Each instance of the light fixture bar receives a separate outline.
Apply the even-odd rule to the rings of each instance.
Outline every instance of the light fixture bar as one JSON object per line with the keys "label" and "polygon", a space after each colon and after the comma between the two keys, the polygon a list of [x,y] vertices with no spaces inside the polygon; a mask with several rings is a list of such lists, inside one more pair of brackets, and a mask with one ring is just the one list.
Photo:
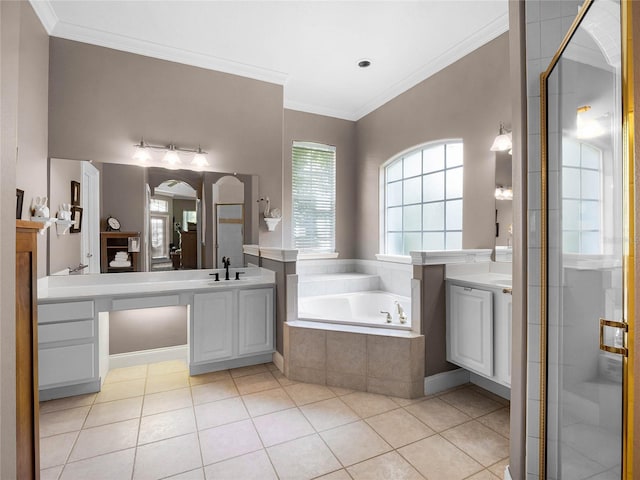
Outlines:
{"label": "light fixture bar", "polygon": [[140,142],[133,146],[137,148],[133,158],[143,163],[151,159],[150,150],[165,151],[164,162],[174,165],[181,163],[177,152],[190,153],[195,154],[191,163],[193,165],[199,167],[204,167],[210,165],[206,157],[207,152],[202,150],[199,145],[197,149],[191,148],[186,148],[177,146],[173,143],[166,145],[156,145],[145,142],[143,137]]}

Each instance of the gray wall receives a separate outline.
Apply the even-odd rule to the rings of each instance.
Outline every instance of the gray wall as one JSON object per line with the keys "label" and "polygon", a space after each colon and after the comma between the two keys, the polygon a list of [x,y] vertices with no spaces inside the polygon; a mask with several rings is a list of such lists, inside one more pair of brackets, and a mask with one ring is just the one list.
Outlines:
{"label": "gray wall", "polygon": [[[53,157],[93,160],[110,163],[120,163],[131,158],[134,144],[143,136],[149,143],[164,144],[171,142],[190,147],[199,145],[210,154],[211,169],[219,172],[255,174],[260,177],[260,194],[271,198],[274,206],[282,203],[282,168],[283,90],[281,86],[232,75],[52,37],[50,53],[49,155]],[[267,235],[265,226],[260,232],[260,243],[266,246],[281,246],[281,229]],[[127,228],[140,229],[135,224]]]}
{"label": "gray wall", "polygon": [[[60,203],[71,203],[71,194],[70,181],[81,182],[81,162],[71,160],[51,159],[49,173],[49,203],[51,216],[55,216],[59,210]],[[81,263],[81,234],[68,232],[62,235],[57,234],[57,228],[54,224],[49,231],[49,273],[52,274],[60,271],[68,267],[74,267]]]}
{"label": "gray wall", "polygon": [[[0,248],[3,253],[0,257],[0,367],[0,478],[16,478],[15,411],[15,234],[14,224],[16,211],[15,187],[25,190],[25,206],[22,219],[28,219],[28,208],[32,197],[45,194],[46,190],[48,46],[48,37],[28,2],[2,1],[0,5],[0,207],[4,227],[0,229]],[[46,274],[46,236],[39,238],[38,277]]]}
{"label": "gray wall", "polygon": [[356,233],[355,227],[357,212],[355,207],[356,201],[356,123],[350,121],[284,109],[283,159],[283,173],[284,193],[282,230],[283,228],[283,247],[292,248],[291,214],[292,146],[293,141],[307,141],[336,146],[336,249],[340,254],[340,258],[354,258],[355,252],[354,240]]}
{"label": "gray wall", "polygon": [[381,165],[402,151],[422,143],[444,139],[461,138],[464,143],[464,179],[463,248],[493,248],[495,238],[494,177],[495,155],[489,149],[497,133],[500,120],[510,127],[511,103],[509,91],[509,55],[508,34],[505,33],[397,97],[357,122],[357,185],[357,258],[372,259],[379,250],[379,170]]}
{"label": "gray wall", "polygon": [[187,309],[183,306],[166,307],[112,312],[109,315],[109,354],[117,354],[159,348],[183,345],[187,345]]}

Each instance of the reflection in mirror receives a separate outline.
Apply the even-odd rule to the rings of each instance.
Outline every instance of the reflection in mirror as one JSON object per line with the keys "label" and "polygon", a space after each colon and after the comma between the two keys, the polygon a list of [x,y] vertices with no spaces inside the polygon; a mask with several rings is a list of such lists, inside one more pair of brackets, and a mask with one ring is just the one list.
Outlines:
{"label": "reflection in mirror", "polygon": [[[512,208],[512,156],[506,152],[496,152],[495,183],[496,188],[495,195],[496,225],[496,239],[495,243],[496,247],[511,247],[512,243],[512,225],[513,221]],[[498,261],[497,255],[495,260]]]}
{"label": "reflection in mirror", "polygon": [[196,190],[187,183],[173,179],[165,181],[155,188],[149,202],[150,221],[149,226],[149,263],[151,271],[187,269],[195,269],[198,265],[197,232],[198,228],[197,209],[197,197]]}
{"label": "reflection in mirror", "polygon": [[215,265],[222,265],[222,257],[230,258],[231,266],[243,266],[243,254],[242,247],[244,243],[244,200],[245,192],[244,183],[234,176],[223,176],[213,186],[213,201],[216,228],[214,234],[214,242],[216,246]]}

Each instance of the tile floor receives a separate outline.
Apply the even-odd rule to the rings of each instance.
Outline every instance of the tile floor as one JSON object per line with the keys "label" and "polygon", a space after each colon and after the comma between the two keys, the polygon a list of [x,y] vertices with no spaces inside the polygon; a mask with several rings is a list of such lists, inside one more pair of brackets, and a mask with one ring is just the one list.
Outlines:
{"label": "tile floor", "polygon": [[508,460],[509,417],[508,402],[470,384],[429,398],[408,400],[342,389],[288,381],[272,363],[190,377],[183,361],[172,361],[109,371],[101,393],[43,402],[40,407],[41,458],[41,479],[206,479],[368,479],[491,480],[501,479]]}

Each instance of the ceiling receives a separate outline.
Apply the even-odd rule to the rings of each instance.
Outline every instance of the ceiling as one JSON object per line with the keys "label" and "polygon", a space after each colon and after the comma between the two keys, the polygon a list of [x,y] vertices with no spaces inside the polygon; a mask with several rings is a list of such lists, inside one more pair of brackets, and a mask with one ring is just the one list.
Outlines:
{"label": "ceiling", "polygon": [[[349,1],[196,1],[30,0],[37,14],[50,35],[234,74],[284,85],[284,104],[287,108],[356,121],[406,90],[506,31],[508,27],[508,0]],[[358,60],[367,58],[372,65],[364,69],[357,67]]]}

